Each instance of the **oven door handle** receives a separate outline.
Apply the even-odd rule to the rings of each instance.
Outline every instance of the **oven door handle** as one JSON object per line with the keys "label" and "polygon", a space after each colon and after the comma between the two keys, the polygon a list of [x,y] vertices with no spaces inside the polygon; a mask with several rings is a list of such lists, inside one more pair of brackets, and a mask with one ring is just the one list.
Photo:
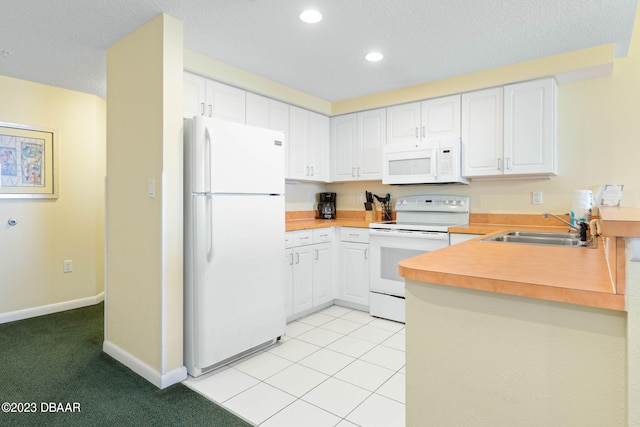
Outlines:
{"label": "oven door handle", "polygon": [[448,232],[437,232],[419,231],[403,230],[381,229],[370,229],[370,236],[391,237],[426,239],[435,240],[449,240]]}

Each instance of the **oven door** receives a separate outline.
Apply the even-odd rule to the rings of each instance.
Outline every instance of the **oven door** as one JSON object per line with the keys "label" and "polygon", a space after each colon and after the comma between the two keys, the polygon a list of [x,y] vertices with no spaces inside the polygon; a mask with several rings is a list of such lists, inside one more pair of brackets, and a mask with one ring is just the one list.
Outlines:
{"label": "oven door", "polygon": [[443,248],[449,245],[447,232],[430,232],[382,229],[370,229],[370,291],[400,297],[405,297],[405,280],[398,273],[398,262],[424,253]]}

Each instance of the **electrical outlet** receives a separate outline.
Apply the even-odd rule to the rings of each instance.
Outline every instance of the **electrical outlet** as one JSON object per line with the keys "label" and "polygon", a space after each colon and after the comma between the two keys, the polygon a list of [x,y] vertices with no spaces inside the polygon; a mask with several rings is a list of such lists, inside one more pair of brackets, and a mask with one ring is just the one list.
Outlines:
{"label": "electrical outlet", "polygon": [[542,205],[542,193],[541,191],[537,191],[532,193],[532,204],[537,205]]}
{"label": "electrical outlet", "polygon": [[64,260],[63,263],[63,271],[64,273],[68,273],[73,271],[73,261],[71,260]]}
{"label": "electrical outlet", "polygon": [[314,193],[308,193],[308,203],[315,203],[315,197]]}
{"label": "electrical outlet", "polygon": [[363,194],[361,193],[357,193],[357,201],[358,203],[362,203],[363,201]]}

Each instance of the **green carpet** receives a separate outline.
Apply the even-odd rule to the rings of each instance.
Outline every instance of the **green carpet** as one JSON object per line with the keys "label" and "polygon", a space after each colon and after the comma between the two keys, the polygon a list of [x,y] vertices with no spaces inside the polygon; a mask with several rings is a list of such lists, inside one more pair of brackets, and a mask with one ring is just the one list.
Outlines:
{"label": "green carpet", "polygon": [[[181,384],[160,390],[103,352],[102,353],[104,304],[98,305],[0,325],[0,403],[2,407],[0,414],[0,426],[221,426],[230,427],[251,425]],[[7,406],[4,402],[15,403],[9,410],[35,409],[35,413],[20,413],[6,412]],[[75,409],[80,412],[61,412],[54,409]]]}

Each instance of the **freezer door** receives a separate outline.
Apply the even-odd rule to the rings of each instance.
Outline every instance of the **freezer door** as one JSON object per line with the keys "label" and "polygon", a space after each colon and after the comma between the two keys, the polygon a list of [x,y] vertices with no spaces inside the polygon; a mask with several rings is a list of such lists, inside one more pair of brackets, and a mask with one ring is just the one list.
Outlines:
{"label": "freezer door", "polygon": [[186,286],[193,286],[193,292],[184,293],[193,299],[187,306],[193,307],[194,312],[185,314],[193,317],[193,348],[196,366],[203,369],[283,335],[286,327],[284,299],[285,272],[282,257],[284,250],[284,196],[240,195],[207,195],[195,197],[194,262],[194,281]]}
{"label": "freezer door", "polygon": [[260,194],[284,194],[285,154],[284,155],[285,144],[283,132],[250,126],[215,118],[197,117],[193,119],[195,124],[195,148],[193,152],[196,192]]}

